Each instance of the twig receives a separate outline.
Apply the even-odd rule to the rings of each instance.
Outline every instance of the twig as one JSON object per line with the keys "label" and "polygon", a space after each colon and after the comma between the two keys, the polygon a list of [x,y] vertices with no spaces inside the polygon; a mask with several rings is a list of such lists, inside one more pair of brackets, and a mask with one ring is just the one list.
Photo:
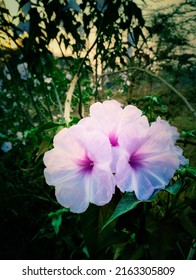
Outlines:
{"label": "twig", "polygon": [[67,91],[66,96],[65,104],[64,109],[64,116],[66,124],[68,125],[70,121],[70,117],[71,103],[72,97],[76,84],[78,80],[78,75],[76,74],[70,84],[69,90]]}

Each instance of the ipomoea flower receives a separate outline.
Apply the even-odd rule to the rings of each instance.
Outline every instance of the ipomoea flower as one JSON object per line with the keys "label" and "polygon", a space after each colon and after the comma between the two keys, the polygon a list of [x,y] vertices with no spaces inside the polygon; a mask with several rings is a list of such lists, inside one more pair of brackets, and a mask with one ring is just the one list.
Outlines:
{"label": "ipomoea flower", "polygon": [[119,145],[123,148],[124,152],[118,160],[116,168],[116,182],[119,189],[123,192],[130,192],[134,191],[136,196],[140,200],[145,200],[149,198],[155,190],[162,189],[166,187],[172,178],[176,170],[179,168],[180,164],[185,164],[186,160],[182,155],[182,150],[178,147],[174,147],[174,139],[176,139],[178,135],[177,130],[166,122],[159,118],[148,128],[147,128],[137,123],[126,129],[119,137]]}
{"label": "ipomoea flower", "polygon": [[56,135],[54,139],[54,148],[44,154],[44,163],[46,166],[44,173],[47,184],[55,186],[56,197],[59,203],[65,207],[70,208],[71,212],[80,213],[85,211],[89,205],[90,202],[100,206],[108,203],[111,199],[115,189],[115,180],[110,168],[111,160],[112,160],[111,147],[107,137],[95,131],[89,132],[79,125],[75,125],[68,129],[66,127]]}
{"label": "ipomoea flower", "polygon": [[150,125],[146,116],[142,116],[142,112],[137,107],[129,105],[122,109],[120,102],[112,100],[101,103],[97,102],[90,107],[90,116],[81,120],[78,124],[60,131],[54,138],[54,148],[44,154],[44,159],[45,167],[44,173],[47,184],[55,186],[55,191],[58,202],[65,207],[70,208],[71,212],[79,213],[84,212],[88,207],[90,202],[99,206],[107,204],[110,201],[115,190],[115,184],[123,192],[135,192],[136,197],[140,200],[145,200],[151,197],[154,191],[165,188],[172,178],[175,172],[181,164],[184,165],[188,161],[182,156],[182,151],[175,143],[179,136],[177,129],[158,117],[157,120]]}
{"label": "ipomoea flower", "polygon": [[114,100],[109,100],[102,103],[98,102],[90,106],[90,117],[85,118],[80,121],[79,124],[86,127],[87,130],[94,131],[99,131],[108,137],[112,148],[112,163],[111,167],[114,174],[116,170],[116,163],[121,153],[121,149],[118,140],[119,136],[126,126],[130,126],[136,121],[141,124],[145,127],[148,127],[148,121],[145,116],[141,116],[143,112],[136,107],[132,105],[128,105],[123,109],[120,103]]}

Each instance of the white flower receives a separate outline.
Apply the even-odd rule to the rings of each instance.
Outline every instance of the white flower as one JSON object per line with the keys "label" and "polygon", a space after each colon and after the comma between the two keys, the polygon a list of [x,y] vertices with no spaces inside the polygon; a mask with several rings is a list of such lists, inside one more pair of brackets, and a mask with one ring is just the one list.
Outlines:
{"label": "white flower", "polygon": [[72,79],[72,75],[69,73],[66,74],[66,79],[71,80]]}
{"label": "white flower", "polygon": [[52,82],[52,78],[50,77],[45,77],[44,80],[44,82],[48,84]]}
{"label": "white flower", "polygon": [[20,77],[22,80],[26,80],[31,76],[28,70],[28,65],[25,61],[24,63],[18,64],[17,67],[18,71],[20,75]]}
{"label": "white flower", "polygon": [[16,133],[18,139],[22,139],[23,137],[22,131],[21,133],[20,131]]}

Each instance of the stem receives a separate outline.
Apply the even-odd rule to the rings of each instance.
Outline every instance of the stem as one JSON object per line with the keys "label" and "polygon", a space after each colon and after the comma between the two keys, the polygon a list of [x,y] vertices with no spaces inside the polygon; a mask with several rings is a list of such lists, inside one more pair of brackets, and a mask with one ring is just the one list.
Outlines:
{"label": "stem", "polygon": [[70,84],[69,90],[67,91],[66,96],[65,104],[64,109],[64,116],[66,124],[68,125],[70,121],[70,117],[71,103],[72,97],[76,84],[78,80],[78,75],[76,74]]}
{"label": "stem", "polygon": [[83,117],[82,110],[82,95],[80,82],[78,79],[77,83],[79,94],[79,101],[78,112],[82,120]]}

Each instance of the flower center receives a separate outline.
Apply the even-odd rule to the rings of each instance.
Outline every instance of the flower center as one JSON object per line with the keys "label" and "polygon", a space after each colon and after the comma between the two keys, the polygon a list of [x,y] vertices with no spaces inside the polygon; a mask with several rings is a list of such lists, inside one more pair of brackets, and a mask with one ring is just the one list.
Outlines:
{"label": "flower center", "polygon": [[118,146],[119,145],[118,140],[118,139],[117,135],[113,132],[111,132],[109,136],[109,139],[112,146]]}
{"label": "flower center", "polygon": [[130,163],[131,167],[135,169],[140,168],[143,166],[142,160],[142,156],[139,154],[134,154],[134,153],[130,156],[129,161],[129,165]]}
{"label": "flower center", "polygon": [[86,154],[85,157],[82,159],[78,159],[77,162],[76,162],[79,167],[81,172],[84,173],[90,173],[92,171],[94,164],[94,163]]}

